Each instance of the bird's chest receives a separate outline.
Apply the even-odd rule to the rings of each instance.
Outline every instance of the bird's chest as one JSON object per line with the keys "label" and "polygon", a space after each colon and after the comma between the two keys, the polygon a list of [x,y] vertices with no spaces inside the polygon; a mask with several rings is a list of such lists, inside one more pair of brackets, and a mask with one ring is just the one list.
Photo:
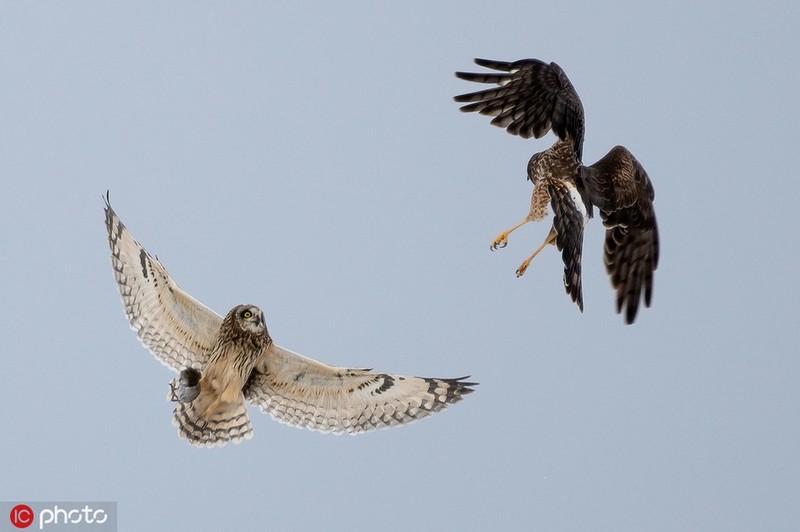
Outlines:
{"label": "bird's chest", "polygon": [[264,350],[254,346],[232,345],[223,345],[214,351],[203,373],[203,378],[216,389],[224,389],[230,387],[242,388],[249,377],[257,360]]}

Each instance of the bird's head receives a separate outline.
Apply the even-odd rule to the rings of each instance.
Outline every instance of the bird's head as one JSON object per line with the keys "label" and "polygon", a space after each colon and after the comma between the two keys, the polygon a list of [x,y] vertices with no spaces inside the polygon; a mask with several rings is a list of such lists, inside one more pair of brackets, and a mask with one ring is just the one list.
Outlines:
{"label": "bird's head", "polygon": [[569,179],[574,178],[579,170],[580,163],[576,157],[571,139],[559,140],[546,150],[533,155],[529,161],[528,166],[528,178],[535,186],[539,180],[543,178]]}
{"label": "bird's head", "polygon": [[262,335],[269,336],[265,322],[263,313],[261,309],[253,305],[240,305],[235,307],[229,312],[228,317],[244,331],[257,336]]}

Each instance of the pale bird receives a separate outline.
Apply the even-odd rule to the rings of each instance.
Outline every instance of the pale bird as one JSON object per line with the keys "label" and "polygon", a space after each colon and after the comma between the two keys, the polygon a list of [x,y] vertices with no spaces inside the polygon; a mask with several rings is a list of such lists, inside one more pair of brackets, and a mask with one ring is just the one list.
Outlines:
{"label": "pale bird", "polygon": [[334,367],[290,351],[275,344],[268,331],[262,309],[248,304],[235,306],[223,318],[182,290],[169,275],[163,265],[137,242],[115,214],[106,197],[105,217],[113,271],[130,325],[141,341],[160,361],[179,374],[170,384],[168,399],[177,403],[173,413],[173,422],[180,436],[196,446],[218,446],[251,438],[253,431],[247,409],[247,404],[254,404],[280,422],[323,432],[356,434],[411,422],[441,410],[472,392],[476,383],[467,381],[468,377],[449,379],[402,376],[354,368]]}

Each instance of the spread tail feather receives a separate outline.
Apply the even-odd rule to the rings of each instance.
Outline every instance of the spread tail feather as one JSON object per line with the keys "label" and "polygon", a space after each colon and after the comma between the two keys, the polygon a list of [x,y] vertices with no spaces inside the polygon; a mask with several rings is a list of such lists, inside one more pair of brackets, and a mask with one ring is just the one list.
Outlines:
{"label": "spread tail feather", "polygon": [[178,429],[179,437],[187,439],[193,446],[204,447],[224,446],[229,442],[240,443],[243,439],[252,439],[253,431],[244,401],[237,404],[226,405],[225,409],[210,413],[199,405],[204,402],[202,396],[191,402],[179,402],[173,413],[173,425]]}

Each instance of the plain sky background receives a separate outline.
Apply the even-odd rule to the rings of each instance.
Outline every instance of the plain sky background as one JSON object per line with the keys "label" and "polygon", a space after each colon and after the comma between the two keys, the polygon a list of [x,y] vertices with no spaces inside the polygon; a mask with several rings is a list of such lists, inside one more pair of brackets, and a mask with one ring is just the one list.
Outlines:
{"label": "plain sky background", "polygon": [[[800,526],[800,310],[797,149],[800,132],[800,5],[796,2],[393,2],[312,4],[299,2],[3,2],[0,20],[0,355],[0,500],[118,500],[120,530],[504,530],[699,531],[792,530]],[[101,197],[108,188],[120,219],[186,290],[221,314],[240,302],[261,305],[277,343],[328,363],[427,376],[474,376],[479,390],[445,412],[408,426],[351,438],[288,428],[253,410],[255,439],[220,449],[195,449],[177,437],[165,397],[171,373],[140,345],[125,320],[110,266]],[[471,70],[473,57],[513,60],[529,57],[558,62],[572,79],[586,110],[585,162],[595,162],[617,143],[627,146],[646,168],[655,186],[661,249],[652,309],[642,310],[635,326],[624,326],[602,265],[602,226],[593,220],[584,244],[584,314],[564,294],[559,253],[548,248],[519,280],[513,271],[544,237],[550,222],[529,225],[513,234],[507,249],[490,253],[493,236],[525,216],[531,190],[524,171],[529,157],[554,141],[515,139],[480,116],[461,114],[451,96],[477,88],[454,77],[454,70]]]}

